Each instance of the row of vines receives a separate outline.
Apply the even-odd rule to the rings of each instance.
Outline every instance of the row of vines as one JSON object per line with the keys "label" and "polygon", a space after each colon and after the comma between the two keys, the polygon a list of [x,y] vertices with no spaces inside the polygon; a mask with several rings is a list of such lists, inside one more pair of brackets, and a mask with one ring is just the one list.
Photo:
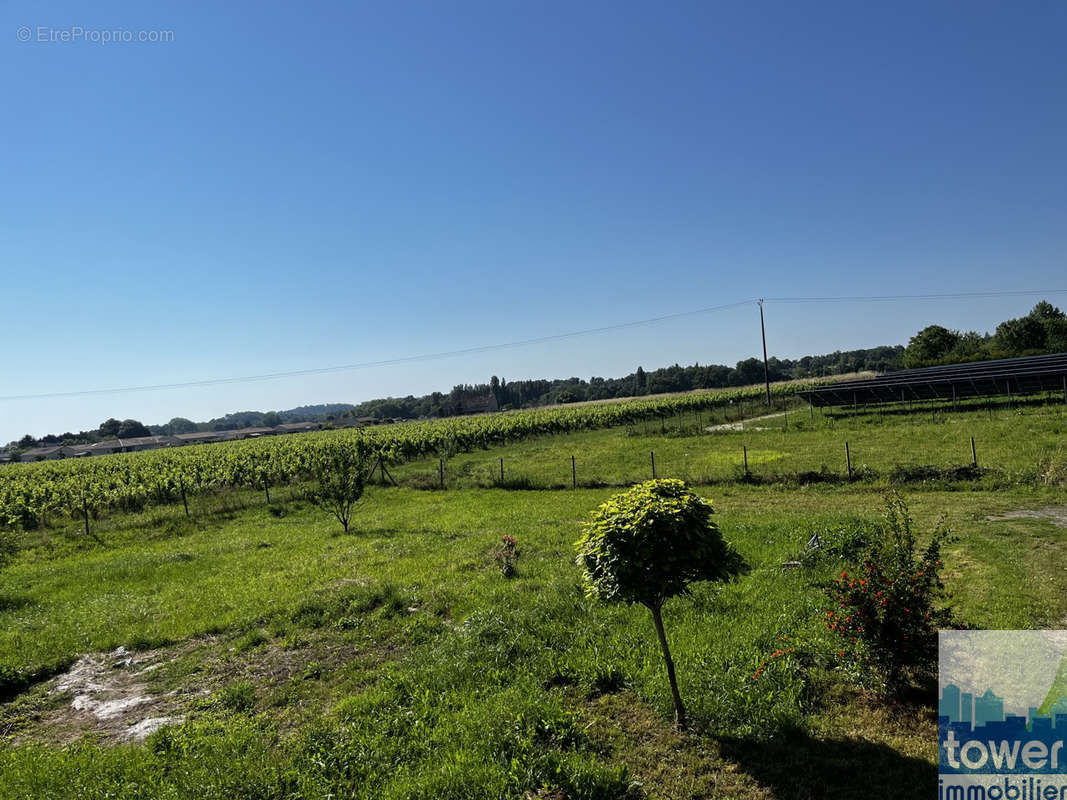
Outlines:
{"label": "row of vines", "polygon": [[[365,428],[321,432],[98,457],[12,465],[0,468],[0,526],[30,529],[43,525],[50,517],[94,515],[116,510],[141,510],[148,506],[180,503],[191,495],[224,489],[286,485],[304,478],[337,448],[356,449],[361,462],[394,464],[426,457],[446,457],[457,452],[500,445],[534,436],[617,426],[756,400],[763,395],[763,388],[749,388],[628,401],[402,423]],[[771,387],[777,397],[788,397],[804,387],[795,383]]]}

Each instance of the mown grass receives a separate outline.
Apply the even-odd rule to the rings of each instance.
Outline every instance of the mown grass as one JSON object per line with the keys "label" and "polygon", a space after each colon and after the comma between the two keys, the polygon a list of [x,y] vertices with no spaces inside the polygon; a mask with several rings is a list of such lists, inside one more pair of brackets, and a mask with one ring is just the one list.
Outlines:
{"label": "mown grass", "polygon": [[[273,511],[253,492],[225,498],[225,507],[198,506],[189,520],[178,507],[105,520],[97,526],[102,545],[62,530],[37,532],[20,559],[0,576],[0,664],[13,693],[22,677],[63,669],[81,654],[124,647],[169,648],[174,656],[148,680],[155,694],[203,687],[183,710],[187,723],[162,730],[142,745],[113,745],[88,739],[57,747],[43,728],[56,703],[37,687],[0,706],[0,730],[10,734],[0,751],[0,797],[233,797],[500,798],[558,789],[568,798],[677,797],[856,797],[878,784],[878,797],[912,797],[936,786],[934,723],[927,703],[888,707],[862,695],[835,669],[834,645],[821,621],[826,602],[821,588],[839,564],[785,570],[812,533],[848,515],[877,518],[882,498],[877,485],[757,486],[729,483],[703,492],[712,498],[723,533],[748,562],[748,574],[726,585],[698,585],[691,596],[670,601],[663,612],[695,732],[673,733],[661,656],[645,609],[598,605],[583,596],[573,558],[579,523],[612,489],[540,492],[471,488],[439,492],[372,487],[348,537],[324,514],[280,492]],[[908,496],[920,530],[928,531],[942,513],[960,537],[946,550],[949,588],[960,616],[980,628],[1053,627],[1067,616],[1066,530],[1040,519],[986,519],[1007,509],[1062,504],[1062,490],[1021,486],[1001,491],[912,491]],[[756,432],[752,451],[805,459],[796,442],[832,449],[843,425],[905,452],[912,434],[929,439],[951,423],[857,420],[824,429]],[[985,419],[984,437],[1012,471],[1053,447],[1060,419],[1051,408],[1023,419]],[[578,441],[583,455],[614,465],[619,482],[638,461],[628,449],[645,435],[618,430],[532,441],[508,449],[508,461],[568,454]],[[651,435],[660,475],[673,475],[672,446],[727,454],[741,434]],[[503,578],[491,554],[504,533],[518,539],[517,577]],[[450,466],[492,455],[457,455]]]}

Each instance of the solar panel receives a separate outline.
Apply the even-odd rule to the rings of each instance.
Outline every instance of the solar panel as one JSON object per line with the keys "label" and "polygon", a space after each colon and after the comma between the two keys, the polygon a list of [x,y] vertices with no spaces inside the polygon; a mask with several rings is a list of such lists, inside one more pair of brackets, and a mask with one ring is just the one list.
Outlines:
{"label": "solar panel", "polygon": [[874,378],[825,384],[799,393],[816,406],[838,406],[868,403],[903,402],[909,400],[956,400],[972,397],[1031,394],[1035,393],[1062,390],[1067,401],[1067,353],[1055,354],[946,365],[898,371],[881,375]]}

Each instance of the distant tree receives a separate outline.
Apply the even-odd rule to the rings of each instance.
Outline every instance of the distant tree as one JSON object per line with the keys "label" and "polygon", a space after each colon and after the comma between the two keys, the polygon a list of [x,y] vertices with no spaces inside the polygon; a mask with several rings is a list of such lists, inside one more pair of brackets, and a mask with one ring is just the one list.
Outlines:
{"label": "distant tree", "polygon": [[134,438],[151,436],[151,431],[143,424],[139,421],[131,419],[127,419],[122,422],[117,433],[118,438]]}
{"label": "distant tree", "polygon": [[1043,321],[1048,320],[1066,320],[1067,316],[1062,310],[1043,300],[1036,304],[1027,316]]}
{"label": "distant tree", "polygon": [[1050,352],[1059,353],[1067,352],[1067,319],[1050,319],[1045,321],[1046,335],[1046,349]]}
{"label": "distant tree", "polygon": [[1015,355],[1035,350],[1044,350],[1047,343],[1047,331],[1043,320],[1030,316],[1007,320],[998,325],[995,334],[995,340],[1000,349],[1010,354]]}
{"label": "distant tree", "polygon": [[1030,311],[1028,316],[1041,322],[1045,330],[1045,336],[1044,349],[1048,352],[1058,353],[1067,351],[1067,315],[1061,310],[1046,301],[1041,301]]}
{"label": "distant tree", "polygon": [[26,449],[35,447],[37,444],[37,440],[31,435],[27,434],[19,440],[17,444],[20,449]]}
{"label": "distant tree", "polygon": [[920,331],[910,339],[903,358],[904,366],[915,367],[938,361],[948,356],[951,351],[959,345],[962,337],[959,332],[950,330],[939,325],[930,325]]}
{"label": "distant tree", "polygon": [[734,370],[731,374],[730,381],[731,385],[740,386],[750,385],[762,383],[764,379],[764,368],[761,360],[754,357],[738,362]]}
{"label": "distant tree", "polygon": [[114,418],[109,418],[99,426],[98,432],[102,437],[111,438],[117,437],[122,426],[122,422]]}
{"label": "distant tree", "polygon": [[268,427],[276,427],[282,423],[282,419],[278,413],[274,411],[264,413],[262,420],[262,425]]}
{"label": "distant tree", "polygon": [[690,582],[722,580],[738,573],[743,568],[740,559],[722,538],[718,528],[710,518],[713,510],[709,503],[689,490],[685,483],[676,479],[662,479],[645,482],[612,497],[594,511],[577,546],[577,560],[589,596],[611,602],[640,603],[650,610],[665,662],[675,711],[676,727],[685,728],[686,713],[678,688],[674,667],[662,621],[661,611],[666,599],[688,593]]}
{"label": "distant tree", "polygon": [[636,396],[647,394],[648,390],[648,379],[646,374],[642,367],[638,366],[635,374],[633,391],[633,395]]}
{"label": "distant tree", "polygon": [[169,435],[173,435],[197,432],[199,429],[196,423],[186,418],[176,417],[170,420],[164,427]]}

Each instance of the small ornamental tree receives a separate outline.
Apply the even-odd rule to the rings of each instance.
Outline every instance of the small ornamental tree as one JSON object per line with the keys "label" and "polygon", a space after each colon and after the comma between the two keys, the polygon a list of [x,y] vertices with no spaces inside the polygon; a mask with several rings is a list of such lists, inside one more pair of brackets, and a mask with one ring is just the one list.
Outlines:
{"label": "small ornamental tree", "polygon": [[349,532],[352,514],[363,495],[365,483],[369,453],[363,441],[358,441],[354,447],[344,443],[325,446],[314,456],[309,470],[312,485],[305,495],[309,501],[332,514],[341,524],[345,533]]}
{"label": "small ornamental tree", "polygon": [[582,570],[588,596],[611,602],[640,603],[650,610],[664,657],[675,711],[676,727],[685,728],[686,717],[661,616],[662,605],[669,598],[688,593],[690,582],[726,579],[740,571],[740,560],[724,541],[711,517],[713,507],[678,479],[660,479],[642,483],[612,497],[593,512],[577,545],[577,562]]}

